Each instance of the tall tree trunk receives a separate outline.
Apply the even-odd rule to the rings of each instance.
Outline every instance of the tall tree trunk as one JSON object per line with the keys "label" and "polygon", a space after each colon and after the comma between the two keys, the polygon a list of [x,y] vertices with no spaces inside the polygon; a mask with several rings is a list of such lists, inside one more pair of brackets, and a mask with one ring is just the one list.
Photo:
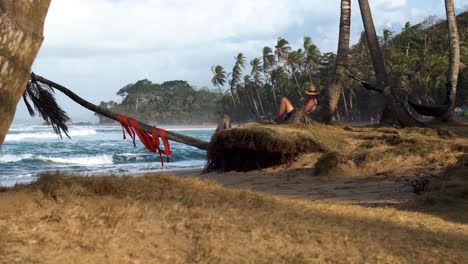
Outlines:
{"label": "tall tree trunk", "polygon": [[351,7],[350,0],[341,0],[341,10],[339,32],[339,38],[337,55],[335,68],[336,70],[335,79],[321,103],[317,109],[311,113],[311,118],[318,121],[328,123],[331,121],[332,117],[336,111],[342,88],[347,80],[346,69],[343,65],[347,65],[348,63],[349,44],[350,36],[350,27]]}
{"label": "tall tree trunk", "polygon": [[458,30],[457,26],[453,0],[445,0],[446,13],[449,35],[449,44],[450,48],[449,53],[450,54],[449,61],[449,70],[447,74],[447,80],[451,86],[446,88],[450,90],[450,95],[452,103],[450,109],[442,118],[443,121],[448,121],[454,119],[454,114],[453,109],[455,108],[456,98],[456,93],[458,81],[458,77],[460,65],[460,48]]}
{"label": "tall tree trunk", "polygon": [[373,63],[374,68],[378,84],[377,87],[385,87],[383,92],[385,105],[382,117],[382,122],[402,126],[416,126],[421,124],[409,114],[401,103],[397,99],[392,88],[390,87],[387,74],[378,41],[376,33],[368,0],[359,0],[360,9],[369,49]]}
{"label": "tall tree trunk", "polygon": [[1,146],[15,114],[17,104],[25,89],[29,78],[31,67],[43,40],[43,26],[50,2],[50,0],[22,1],[13,0],[0,0],[0,117],[3,119],[0,123],[0,146]]}

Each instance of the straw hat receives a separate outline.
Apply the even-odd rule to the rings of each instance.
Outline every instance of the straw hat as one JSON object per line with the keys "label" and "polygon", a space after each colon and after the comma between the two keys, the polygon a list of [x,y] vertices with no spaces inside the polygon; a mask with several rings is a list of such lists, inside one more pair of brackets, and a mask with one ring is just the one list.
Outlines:
{"label": "straw hat", "polygon": [[307,88],[306,88],[305,92],[307,95],[316,96],[320,94],[320,93],[317,89],[315,85],[311,84],[313,85],[311,85]]}

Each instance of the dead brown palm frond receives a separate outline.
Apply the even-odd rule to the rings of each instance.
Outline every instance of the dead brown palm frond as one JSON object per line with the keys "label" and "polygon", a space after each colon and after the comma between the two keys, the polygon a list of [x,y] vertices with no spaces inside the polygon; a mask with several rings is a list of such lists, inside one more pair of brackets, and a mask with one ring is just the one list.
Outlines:
{"label": "dead brown palm frond", "polygon": [[[42,119],[52,126],[54,132],[62,138],[62,131],[67,137],[71,138],[68,134],[68,128],[67,123],[71,120],[67,114],[57,103],[55,98],[53,89],[48,86],[41,86],[38,82],[34,80],[30,80],[23,94],[23,99],[29,112],[30,116],[35,116],[37,112]],[[33,106],[32,107],[29,101],[31,101]]]}

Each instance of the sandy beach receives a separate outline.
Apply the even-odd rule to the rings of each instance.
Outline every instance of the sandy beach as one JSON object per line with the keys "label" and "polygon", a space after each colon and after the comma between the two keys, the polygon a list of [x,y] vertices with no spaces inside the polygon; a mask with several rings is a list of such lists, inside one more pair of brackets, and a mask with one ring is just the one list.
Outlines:
{"label": "sandy beach", "polygon": [[403,174],[399,176],[385,174],[348,178],[350,177],[339,177],[333,178],[312,176],[312,168],[274,171],[263,170],[246,173],[242,172],[204,173],[202,168],[197,169],[177,170],[169,172],[180,177],[191,177],[200,179],[211,180],[227,188],[240,189],[246,189],[267,194],[312,201],[330,202],[344,204],[353,204],[365,206],[388,206],[397,205],[406,202],[414,196],[409,185],[407,184],[406,179],[413,179],[415,175]]}

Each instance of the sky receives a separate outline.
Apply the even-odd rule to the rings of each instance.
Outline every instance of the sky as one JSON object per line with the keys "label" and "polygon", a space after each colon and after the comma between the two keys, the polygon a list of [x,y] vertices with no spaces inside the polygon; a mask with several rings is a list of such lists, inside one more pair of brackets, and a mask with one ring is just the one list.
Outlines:
{"label": "sky", "polygon": [[[220,64],[228,71],[232,68],[235,54],[243,52],[249,61],[256,56],[261,56],[261,51],[264,46],[274,47],[278,37],[286,38],[294,49],[301,48],[303,36],[310,36],[322,52],[337,51],[340,10],[340,0],[334,0],[135,0],[52,0],[46,20],[44,31],[44,41],[31,70],[37,74],[66,86],[84,98],[94,103],[111,100],[122,101],[115,93],[127,84],[146,78],[155,83],[161,83],[168,80],[185,80],[197,87],[211,87],[211,66]],[[388,27],[398,33],[407,21],[416,24],[431,15],[445,18],[444,0],[369,0],[378,33]],[[57,99],[75,122],[96,121],[92,113],[71,101],[57,92]],[[358,3],[354,0],[352,5],[351,44],[356,42],[363,28]],[[16,123],[31,121],[23,102],[19,102],[15,119]],[[456,11],[460,12],[468,8],[467,0],[455,0]]]}

